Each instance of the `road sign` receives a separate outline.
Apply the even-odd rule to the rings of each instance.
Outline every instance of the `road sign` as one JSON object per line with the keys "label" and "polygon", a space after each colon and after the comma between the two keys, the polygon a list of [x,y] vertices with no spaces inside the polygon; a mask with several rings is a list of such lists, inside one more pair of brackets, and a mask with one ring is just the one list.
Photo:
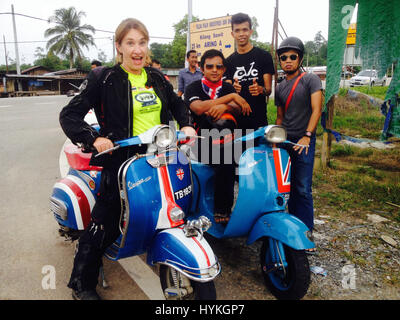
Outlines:
{"label": "road sign", "polygon": [[190,35],[191,43],[190,48],[197,51],[199,58],[206,51],[210,49],[216,49],[222,51],[225,57],[226,58],[234,52],[235,48],[235,44],[234,39],[231,34],[231,15],[222,17],[192,22],[190,25]]}
{"label": "road sign", "polygon": [[356,41],[356,23],[351,23],[349,29],[348,28],[348,33],[346,41],[347,46],[348,45],[355,45]]}

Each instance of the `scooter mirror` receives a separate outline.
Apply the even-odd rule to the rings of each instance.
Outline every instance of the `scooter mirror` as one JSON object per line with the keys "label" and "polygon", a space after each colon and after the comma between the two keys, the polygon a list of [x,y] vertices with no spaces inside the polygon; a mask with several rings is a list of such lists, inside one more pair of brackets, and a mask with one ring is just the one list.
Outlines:
{"label": "scooter mirror", "polygon": [[271,143],[281,143],[287,140],[287,133],[285,128],[281,126],[275,125],[269,125],[271,126],[267,126],[267,128],[265,130],[264,136],[267,141]]}

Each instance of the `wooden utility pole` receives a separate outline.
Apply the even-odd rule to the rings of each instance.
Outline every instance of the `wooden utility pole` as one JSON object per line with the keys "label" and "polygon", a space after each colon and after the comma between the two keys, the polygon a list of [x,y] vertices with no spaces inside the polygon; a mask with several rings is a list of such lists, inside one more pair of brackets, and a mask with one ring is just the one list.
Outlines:
{"label": "wooden utility pole", "polygon": [[278,77],[277,68],[277,61],[276,50],[278,47],[278,20],[279,22],[278,14],[279,0],[276,0],[276,5],[274,13],[273,29],[272,33],[271,50],[271,55],[273,59],[274,64],[275,74],[274,90],[276,89]]}
{"label": "wooden utility pole", "polygon": [[[321,166],[324,170],[328,167],[330,160],[330,155],[332,140],[332,135],[330,132],[324,131],[323,134],[322,144],[321,151]],[[335,96],[332,96],[327,105],[326,129],[332,129],[333,125],[334,108],[334,104]]]}
{"label": "wooden utility pole", "polygon": [[[192,4],[192,0],[188,0],[188,17],[187,34],[187,38],[186,53],[191,50],[191,42],[190,25],[192,21],[192,8],[193,8]],[[185,60],[185,67],[188,68],[189,66],[187,59],[186,59]],[[185,57],[186,58],[186,55]]]}

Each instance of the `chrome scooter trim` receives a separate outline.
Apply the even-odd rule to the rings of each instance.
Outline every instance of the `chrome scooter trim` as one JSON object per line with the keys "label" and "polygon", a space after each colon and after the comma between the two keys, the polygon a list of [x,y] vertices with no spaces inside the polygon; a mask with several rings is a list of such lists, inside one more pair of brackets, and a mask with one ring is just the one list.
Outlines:
{"label": "chrome scooter trim", "polygon": [[[147,153],[140,155],[135,155],[134,157],[127,160],[120,166],[118,173],[118,177],[121,181],[118,183],[120,195],[121,207],[120,221],[119,224],[120,231],[122,235],[120,246],[118,247],[123,248],[125,244],[130,216],[129,205],[127,197],[127,188],[126,181],[125,177],[128,169],[133,162],[144,157],[155,155],[152,153]],[[157,154],[164,154],[171,151],[180,150],[176,147],[172,147],[164,150]],[[126,227],[122,228],[122,223],[125,218],[125,226]],[[153,166],[147,159],[147,162],[155,168],[157,166]],[[121,193],[123,196],[122,198]]]}
{"label": "chrome scooter trim", "polygon": [[[191,280],[198,282],[205,283],[214,280],[221,272],[221,268],[220,263],[216,260],[215,264],[206,269],[194,268],[189,267],[175,261],[169,260],[168,259],[163,262],[159,262],[157,263],[162,264],[170,267],[181,273],[185,276]],[[209,276],[209,273],[207,270],[209,270],[215,267],[216,266],[218,268],[214,276]],[[198,275],[202,276],[202,279],[193,275]],[[207,276],[209,277],[203,278],[203,277],[203,276]],[[195,271],[199,271],[197,273],[193,272]]]}
{"label": "chrome scooter trim", "polygon": [[[119,188],[121,205],[121,210],[119,226],[122,235],[121,242],[118,248],[123,248],[125,244],[127,233],[129,222],[130,215],[129,204],[127,196],[127,186],[125,176],[126,178],[127,171],[131,164],[135,161],[144,157],[151,156],[155,154],[149,153],[140,155],[138,154],[131,158],[125,161],[120,167],[118,173],[118,179],[121,180],[118,184]],[[123,229],[122,225],[123,220],[125,220],[125,225]],[[164,153],[169,150],[166,150]]]}
{"label": "chrome scooter trim", "polygon": [[[129,222],[130,213],[129,209],[129,205],[127,197],[127,189],[125,177],[130,164],[137,160],[140,157],[134,156],[133,158],[129,159],[122,164],[119,169],[118,174],[118,180],[121,176],[121,181],[122,182],[118,183],[120,195],[121,206],[121,210],[119,226],[122,236],[120,246],[118,247],[123,248],[125,244],[127,233]],[[123,229],[122,225],[123,220],[125,220],[125,225]],[[121,174],[121,169],[123,168],[122,177]],[[121,195],[123,193],[123,198]]]}
{"label": "chrome scooter trim", "polygon": [[67,220],[68,217],[67,208],[63,201],[61,201],[55,197],[50,197],[50,210],[55,214],[61,218],[63,220]]}

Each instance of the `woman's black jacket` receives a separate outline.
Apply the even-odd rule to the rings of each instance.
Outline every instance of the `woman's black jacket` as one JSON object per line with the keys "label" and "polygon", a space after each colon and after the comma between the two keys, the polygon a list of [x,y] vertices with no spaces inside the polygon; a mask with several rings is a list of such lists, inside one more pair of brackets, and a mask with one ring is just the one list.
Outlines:
{"label": "woman's black jacket", "polygon": [[[80,143],[87,147],[91,147],[98,136],[109,137],[110,140],[115,141],[128,138],[132,136],[133,116],[133,104],[131,90],[131,85],[127,73],[118,65],[111,67],[102,67],[96,68],[90,72],[83,84],[81,93],[73,98],[68,105],[63,108],[60,114],[60,123],[63,130],[67,136],[74,143]],[[175,119],[181,127],[188,126],[193,126],[189,112],[182,99],[176,95],[171,84],[166,80],[164,76],[159,70],[149,67],[145,67],[148,80],[145,87],[153,87],[155,92],[160,99],[162,104],[161,113],[161,123],[166,124]],[[99,133],[83,120],[88,111],[93,108],[100,126]],[[127,153],[127,151],[118,150],[118,152],[114,152],[112,157],[98,157],[104,159],[96,164],[105,166],[112,159],[107,160],[107,158],[120,158],[119,162],[133,155]]]}

